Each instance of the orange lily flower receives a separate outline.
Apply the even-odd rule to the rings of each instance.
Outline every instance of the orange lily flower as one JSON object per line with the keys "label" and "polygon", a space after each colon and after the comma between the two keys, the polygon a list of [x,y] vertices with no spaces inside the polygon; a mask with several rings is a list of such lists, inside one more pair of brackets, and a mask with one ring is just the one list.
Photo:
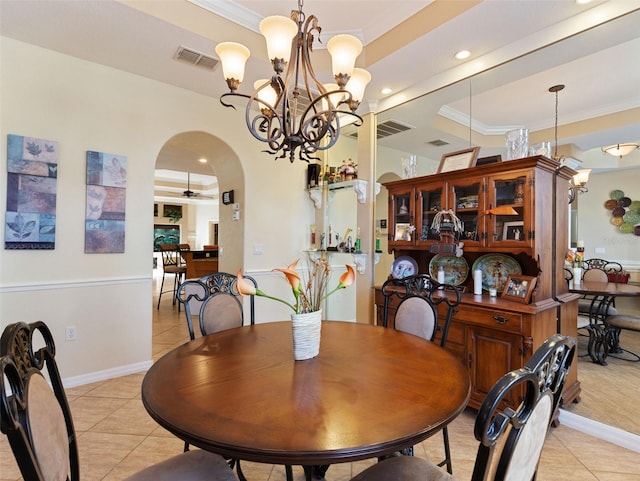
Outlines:
{"label": "orange lily flower", "polygon": [[282,272],[291,286],[294,293],[300,292],[301,278],[296,269],[299,259],[297,259],[286,268],[277,268],[273,270],[277,271]]}
{"label": "orange lily flower", "polygon": [[347,271],[341,275],[339,282],[339,288],[345,288],[353,284],[355,280],[355,272],[354,268],[350,265],[345,265]]}
{"label": "orange lily flower", "polygon": [[245,280],[242,276],[242,270],[239,270],[237,274],[237,280],[236,285],[238,292],[242,295],[257,295],[258,290],[252,283]]}

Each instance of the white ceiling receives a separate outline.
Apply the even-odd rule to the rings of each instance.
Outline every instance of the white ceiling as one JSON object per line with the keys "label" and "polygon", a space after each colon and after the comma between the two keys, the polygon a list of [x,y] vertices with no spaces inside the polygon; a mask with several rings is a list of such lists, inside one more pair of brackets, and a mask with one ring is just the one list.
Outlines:
{"label": "white ceiling", "polygon": [[[413,140],[401,140],[404,148],[424,149],[425,142],[440,134],[419,120],[426,117],[424,107],[389,109],[408,100],[562,40],[591,27],[633,11],[624,26],[585,47],[567,41],[568,49],[557,48],[539,71],[503,74],[510,82],[486,86],[474,79],[472,115],[474,123],[492,130],[521,124],[532,129],[550,127],[553,122],[553,99],[547,89],[558,82],[568,86],[560,95],[561,122],[577,120],[585,116],[640,106],[640,68],[637,61],[640,55],[640,0],[596,0],[581,6],[570,0],[486,0],[482,1],[358,0],[306,0],[304,13],[316,15],[322,28],[321,40],[324,45],[334,33],[352,33],[365,42],[365,52],[358,62],[374,76],[360,110],[386,111],[380,118],[406,115],[416,127]],[[143,0],[0,0],[0,27],[2,35],[117,68],[216,98],[226,91],[219,66],[212,72],[173,59],[176,51],[182,45],[215,57],[214,48],[219,41],[234,40],[247,44],[253,52],[247,66],[246,79],[264,78],[270,70],[262,42],[255,30],[260,19],[271,14],[287,15],[298,6],[295,1],[245,0],[171,0],[155,1]],[[198,141],[193,141],[189,151],[180,152],[181,146],[170,146],[158,160],[159,168],[209,174],[211,169],[194,162],[201,155]],[[640,140],[637,123],[620,131],[589,137],[593,145]],[[330,81],[330,66],[323,51],[317,51],[316,72],[321,81]],[[455,95],[445,100],[449,108],[469,117],[469,99]],[[463,47],[472,51],[471,58],[461,63],[452,54]],[[379,93],[384,85],[395,90],[389,97]],[[471,7],[450,15],[451,8]],[[584,138],[584,147],[593,147]],[[203,7],[215,9],[216,15]]]}

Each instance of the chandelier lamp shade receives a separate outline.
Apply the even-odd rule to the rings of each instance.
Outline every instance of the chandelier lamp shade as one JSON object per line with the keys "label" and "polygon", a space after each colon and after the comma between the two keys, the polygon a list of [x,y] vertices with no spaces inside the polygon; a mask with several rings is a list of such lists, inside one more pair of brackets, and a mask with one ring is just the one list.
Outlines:
{"label": "chandelier lamp shade", "polygon": [[623,144],[617,144],[605,147],[602,148],[602,151],[613,156],[621,158],[624,156],[628,155],[638,148],[640,148],[640,144],[634,143],[625,143]]}
{"label": "chandelier lamp shade", "polygon": [[288,158],[293,163],[297,152],[299,159],[307,162],[318,159],[317,152],[331,148],[339,138],[341,123],[348,120],[358,127],[362,125],[362,118],[355,112],[363,99],[365,88],[372,78],[366,70],[354,67],[356,59],[362,51],[362,44],[355,36],[341,34],[331,38],[326,45],[331,58],[335,83],[321,83],[317,78],[311,62],[311,56],[314,33],[320,36],[321,29],[315,16],[306,17],[302,10],[303,0],[298,0],[298,9],[291,12],[291,17],[271,16],[260,21],[259,29],[266,41],[267,51],[273,70],[272,77],[254,81],[252,95],[237,92],[244,78],[244,68],[250,53],[248,48],[236,42],[221,42],[215,49],[222,65],[223,74],[230,91],[220,96],[222,106],[236,108],[231,102],[234,98],[246,99],[245,115],[247,127],[255,138],[268,144],[267,152],[281,158]]}

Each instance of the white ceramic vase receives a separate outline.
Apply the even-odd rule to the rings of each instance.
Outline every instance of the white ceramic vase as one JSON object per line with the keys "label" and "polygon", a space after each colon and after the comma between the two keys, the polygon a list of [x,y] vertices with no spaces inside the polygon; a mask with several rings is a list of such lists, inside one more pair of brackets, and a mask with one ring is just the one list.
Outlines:
{"label": "white ceramic vase", "polygon": [[581,284],[582,274],[582,268],[580,267],[574,267],[573,270],[573,281],[574,285]]}
{"label": "white ceramic vase", "polygon": [[321,332],[321,324],[322,310],[318,310],[310,313],[298,314],[291,314],[293,339],[294,359],[297,361],[310,359],[317,356],[319,351]]}

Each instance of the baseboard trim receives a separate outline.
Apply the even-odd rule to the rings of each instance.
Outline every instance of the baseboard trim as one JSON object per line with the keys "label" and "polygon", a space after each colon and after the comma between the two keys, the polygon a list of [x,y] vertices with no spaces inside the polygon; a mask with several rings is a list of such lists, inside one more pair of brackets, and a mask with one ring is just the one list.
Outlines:
{"label": "baseboard trim", "polygon": [[636,452],[640,452],[640,435],[634,434],[576,414],[565,410],[561,409],[559,413],[559,422],[563,425],[576,430],[630,450]]}
{"label": "baseboard trim", "polygon": [[64,388],[71,388],[115,378],[123,376],[147,371],[153,363],[152,360],[123,366],[115,368],[99,371],[77,376],[62,379]]}

